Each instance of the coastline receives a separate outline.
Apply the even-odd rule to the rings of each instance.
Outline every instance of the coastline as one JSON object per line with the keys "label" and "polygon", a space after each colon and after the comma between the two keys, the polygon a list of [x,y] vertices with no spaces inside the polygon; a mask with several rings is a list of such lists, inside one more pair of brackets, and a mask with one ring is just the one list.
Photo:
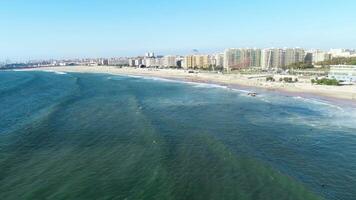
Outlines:
{"label": "coastline", "polygon": [[208,72],[195,73],[193,74],[189,73],[185,70],[165,69],[146,69],[130,68],[126,67],[122,68],[107,66],[69,66],[64,67],[48,67],[28,69],[22,69],[17,71],[40,71],[55,72],[59,73],[63,72],[74,73],[100,73],[116,75],[124,75],[146,77],[159,78],[178,81],[198,83],[214,84],[223,86],[234,89],[239,89],[243,88],[251,90],[264,90],[272,92],[287,94],[292,96],[311,97],[315,97],[321,99],[344,104],[344,103],[356,106],[356,85],[348,86],[335,86],[313,85],[306,80],[296,83],[266,82],[265,77],[251,78],[254,75],[228,74],[220,74]]}

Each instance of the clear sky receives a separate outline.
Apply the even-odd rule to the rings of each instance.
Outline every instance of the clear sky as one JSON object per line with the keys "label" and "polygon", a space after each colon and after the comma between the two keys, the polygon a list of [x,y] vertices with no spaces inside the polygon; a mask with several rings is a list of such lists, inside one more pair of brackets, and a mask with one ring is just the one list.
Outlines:
{"label": "clear sky", "polygon": [[99,57],[140,55],[147,51],[154,51],[161,54],[181,54],[190,53],[194,48],[204,52],[210,52],[232,47],[297,47],[326,49],[331,48],[356,48],[356,0],[204,0],[0,0],[0,60],[8,59],[17,60],[48,58]]}

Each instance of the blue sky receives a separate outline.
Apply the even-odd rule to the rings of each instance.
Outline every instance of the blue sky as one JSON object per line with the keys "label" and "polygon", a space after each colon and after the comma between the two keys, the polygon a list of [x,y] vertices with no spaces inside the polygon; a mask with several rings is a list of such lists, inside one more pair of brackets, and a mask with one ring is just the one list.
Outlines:
{"label": "blue sky", "polygon": [[356,0],[297,0],[293,1],[279,0],[112,0],[0,0],[0,60],[8,59],[19,60],[51,58],[95,57],[128,56],[142,54],[146,51],[153,51],[163,54],[184,54],[189,53],[194,49],[198,49],[202,52],[212,52],[231,47],[297,47],[326,49],[331,48],[356,48]]}

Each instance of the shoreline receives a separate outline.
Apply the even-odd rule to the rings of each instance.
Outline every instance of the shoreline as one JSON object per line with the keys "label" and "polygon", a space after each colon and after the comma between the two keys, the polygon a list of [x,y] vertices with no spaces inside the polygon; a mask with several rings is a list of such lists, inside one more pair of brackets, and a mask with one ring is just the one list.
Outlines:
{"label": "shoreline", "polygon": [[166,69],[156,69],[122,68],[107,66],[69,66],[64,67],[48,67],[25,69],[15,70],[18,71],[38,71],[57,72],[80,73],[99,73],[115,75],[123,75],[153,78],[159,78],[176,81],[199,83],[213,84],[226,87],[233,89],[238,89],[259,90],[276,93],[281,95],[286,94],[289,96],[298,96],[308,98],[317,98],[321,100],[325,100],[337,103],[346,104],[356,106],[356,85],[348,86],[335,86],[313,85],[305,81],[300,83],[265,82],[265,77],[256,78],[250,78],[246,75],[236,74],[220,74],[208,72],[204,72],[191,74],[186,71],[188,70]]}

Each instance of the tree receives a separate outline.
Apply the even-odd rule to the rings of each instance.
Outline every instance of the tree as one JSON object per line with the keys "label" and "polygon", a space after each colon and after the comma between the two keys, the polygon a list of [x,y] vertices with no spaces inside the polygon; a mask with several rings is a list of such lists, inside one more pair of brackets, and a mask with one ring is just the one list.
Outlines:
{"label": "tree", "polygon": [[268,82],[275,82],[275,79],[272,77],[267,77],[266,80]]}
{"label": "tree", "polygon": [[299,63],[294,63],[289,65],[284,68],[285,69],[307,69],[315,67],[311,64],[310,63],[298,62]]}
{"label": "tree", "polygon": [[338,58],[334,58],[330,60],[317,63],[317,65],[323,65],[321,66],[330,65],[356,65],[356,57],[348,58],[344,57],[340,57]]}
{"label": "tree", "polygon": [[330,85],[339,86],[340,84],[340,82],[339,81],[335,79],[330,79],[324,78],[322,79],[315,80],[313,79],[311,80],[312,84],[325,85]]}

